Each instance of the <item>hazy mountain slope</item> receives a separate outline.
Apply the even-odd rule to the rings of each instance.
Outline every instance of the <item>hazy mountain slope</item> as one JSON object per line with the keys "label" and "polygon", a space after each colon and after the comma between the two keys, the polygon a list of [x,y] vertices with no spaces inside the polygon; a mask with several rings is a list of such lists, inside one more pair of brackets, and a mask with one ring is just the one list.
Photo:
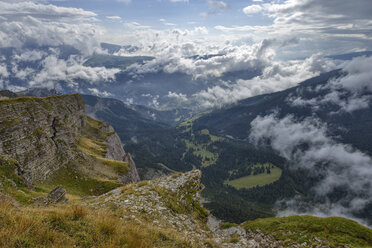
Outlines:
{"label": "hazy mountain slope", "polygon": [[[305,81],[298,86],[292,88],[284,91],[254,97],[243,100],[231,106],[213,112],[203,116],[195,121],[194,126],[197,129],[207,128],[214,133],[224,136],[229,135],[239,139],[247,139],[250,132],[250,123],[259,115],[263,116],[277,111],[279,117],[283,117],[287,115],[292,115],[301,119],[312,116],[314,113],[313,109],[304,107],[294,106],[288,103],[290,98],[296,98],[300,96],[304,98],[319,97],[326,95],[330,91],[326,90],[319,93],[307,91],[308,87],[315,87],[324,85],[332,78],[336,78],[341,76],[343,72],[336,70]],[[334,105],[329,104],[322,109],[316,112],[317,117],[324,122],[329,124],[334,135],[340,135],[344,143],[349,143],[362,150],[367,151],[372,153],[372,117],[370,108],[359,110],[352,113],[329,114],[337,109]]]}
{"label": "hazy mountain slope", "polygon": [[[284,197],[289,197],[295,194],[295,186],[286,173],[274,185],[267,185],[261,189],[239,190],[224,185],[224,181],[230,179],[230,172],[235,171],[235,177],[244,176],[244,170],[257,164],[271,163],[284,169],[285,160],[269,151],[263,151],[242,143],[234,143],[233,141],[216,137],[209,137],[206,131],[200,132],[191,130],[185,123],[175,128],[144,118],[130,106],[114,99],[101,98],[84,95],[87,113],[108,122],[115,127],[125,146],[125,150],[133,154],[140,174],[142,178],[150,179],[170,172],[166,167],[179,171],[185,171],[195,167],[203,171],[202,181],[207,186],[204,195],[209,200],[207,207],[221,219],[238,222],[259,217],[273,216],[272,206],[278,200]],[[265,197],[259,195],[265,191]],[[231,200],[224,202],[226,198]]]}
{"label": "hazy mountain slope", "polygon": [[179,171],[186,171],[191,169],[191,166],[180,160],[181,157],[185,150],[185,145],[180,137],[178,132],[175,128],[163,123],[142,117],[144,116],[119,100],[106,98],[101,98],[84,94],[84,98],[88,115],[92,115],[98,119],[108,122],[114,127],[125,146],[125,149],[131,153],[135,158],[136,163],[139,168],[140,175],[146,178],[150,176],[147,173],[150,168],[156,169],[156,171],[170,172],[166,167]]}
{"label": "hazy mountain slope", "polygon": [[209,113],[195,120],[193,126],[194,130],[209,129],[213,135],[232,137],[247,143],[253,143],[261,147],[273,149],[276,153],[287,159],[285,167],[291,178],[300,189],[301,193],[297,198],[288,199],[281,202],[286,210],[283,214],[306,213],[315,213],[329,216],[338,215],[352,217],[368,223],[372,223],[372,217],[369,211],[372,205],[370,193],[370,189],[372,142],[372,108],[369,69],[365,67],[359,67],[356,59],[353,67],[347,71],[333,71],[305,81],[298,86],[281,92],[254,97],[241,101],[234,105]]}
{"label": "hazy mountain slope", "polygon": [[98,67],[115,68],[119,68],[124,69],[131,65],[136,63],[141,64],[142,64],[146,61],[148,61],[154,59],[153,57],[138,56],[130,57],[119,56],[109,55],[92,55],[94,56],[89,57],[87,61],[84,64],[85,66]]}

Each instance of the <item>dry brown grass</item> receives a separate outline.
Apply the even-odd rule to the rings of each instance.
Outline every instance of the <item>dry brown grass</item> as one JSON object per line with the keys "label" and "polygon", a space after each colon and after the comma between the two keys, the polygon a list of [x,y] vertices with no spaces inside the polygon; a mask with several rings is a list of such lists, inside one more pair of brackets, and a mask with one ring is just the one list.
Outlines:
{"label": "dry brown grass", "polygon": [[175,231],[151,226],[150,222],[139,224],[138,222],[124,218],[127,214],[123,209],[115,211],[106,209],[97,210],[81,205],[61,205],[42,208],[33,207],[17,208],[13,206],[10,201],[2,201],[0,204],[0,247],[98,247],[125,247],[132,248],[167,247],[197,247],[197,246],[184,240],[183,234]]}

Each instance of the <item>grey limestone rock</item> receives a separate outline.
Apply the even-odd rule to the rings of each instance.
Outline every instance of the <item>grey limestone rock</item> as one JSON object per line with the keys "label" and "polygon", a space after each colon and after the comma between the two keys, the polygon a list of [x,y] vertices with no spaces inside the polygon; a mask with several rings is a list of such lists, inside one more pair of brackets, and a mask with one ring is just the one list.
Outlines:
{"label": "grey limestone rock", "polygon": [[106,123],[104,123],[102,128],[101,129],[102,131],[107,133],[110,134],[106,139],[105,141],[108,146],[107,147],[106,158],[112,160],[122,161],[123,157],[125,156],[125,152],[123,148],[123,146],[119,137],[115,131],[114,131],[113,127]]}
{"label": "grey limestone rock", "polygon": [[50,192],[47,197],[49,202],[52,203],[56,203],[64,199],[66,194],[66,190],[60,186],[58,186]]}
{"label": "grey limestone rock", "polygon": [[23,177],[27,185],[32,186],[35,181],[43,181],[47,179],[49,175],[74,158],[70,148],[75,144],[75,139],[78,134],[81,127],[85,126],[86,118],[84,103],[82,97],[77,95],[68,95],[42,98],[30,97],[10,99],[0,101],[0,154],[8,156],[20,162],[16,172]]}
{"label": "grey limestone rock", "polygon": [[127,162],[129,166],[129,171],[125,175],[121,175],[118,180],[121,183],[125,184],[137,182],[140,180],[135,163],[132,157],[129,153],[125,153],[123,146],[119,137],[113,128],[113,127],[106,123],[104,123],[101,129],[104,132],[111,134],[106,138],[105,143],[107,144],[106,155],[105,157],[108,159]]}
{"label": "grey limestone rock", "polygon": [[124,154],[123,161],[128,163],[129,167],[129,171],[125,175],[121,176],[118,180],[119,182],[125,184],[132,183],[140,181],[140,180],[135,163],[130,153]]}
{"label": "grey limestone rock", "polygon": [[66,197],[65,199],[66,191],[66,190],[60,186],[58,186],[52,190],[48,195],[49,196],[44,197],[42,196],[34,198],[33,199],[34,204],[41,206],[51,204],[55,204],[62,201],[67,201]]}

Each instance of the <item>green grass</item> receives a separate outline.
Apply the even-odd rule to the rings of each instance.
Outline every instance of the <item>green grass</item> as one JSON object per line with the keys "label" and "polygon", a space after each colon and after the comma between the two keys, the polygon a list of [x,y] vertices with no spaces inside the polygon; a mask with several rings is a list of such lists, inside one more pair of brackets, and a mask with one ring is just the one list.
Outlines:
{"label": "green grass", "polygon": [[244,189],[242,188],[249,189],[258,186],[264,186],[272,183],[278,180],[282,174],[282,170],[279,167],[275,167],[271,169],[271,173],[270,174],[264,173],[256,175],[252,175],[243,177],[233,180],[229,181],[225,181],[225,184],[229,185],[237,189]]}
{"label": "green grass", "polygon": [[198,119],[202,116],[211,112],[212,111],[206,111],[201,113],[200,113],[192,117],[187,119],[183,122],[178,125],[178,127],[185,128],[185,131],[183,132],[190,132],[192,130],[193,122]]}
{"label": "green grass", "polygon": [[211,165],[215,163],[218,159],[219,155],[217,153],[213,153],[207,150],[207,146],[210,144],[195,144],[193,141],[185,140],[186,146],[188,150],[192,148],[194,150],[193,153],[194,155],[199,156],[202,158],[202,167],[206,167]]}
{"label": "green grass", "polygon": [[116,188],[122,185],[116,182],[116,181],[92,178],[85,175],[74,169],[72,165],[61,169],[55,173],[49,180],[39,186],[41,187],[50,190],[57,186],[62,186],[70,194],[82,197],[85,196],[95,196],[103,194]]}
{"label": "green grass", "polygon": [[[200,220],[206,224],[209,214],[209,213],[199,202],[194,200],[193,196],[197,193],[197,190],[191,188],[183,189],[184,192],[179,193],[175,194],[174,192],[166,190],[162,187],[155,186],[153,189],[155,191],[159,194],[164,202],[166,207],[175,212],[179,214],[192,214],[196,218]],[[183,201],[180,201],[181,196],[183,196]]]}
{"label": "green grass", "polygon": [[100,141],[95,140],[88,138],[80,136],[79,138],[78,136],[78,146],[80,150],[81,150],[88,155],[95,157],[100,157],[102,158],[106,156],[106,151],[107,145],[104,143]]}
{"label": "green grass", "polygon": [[[0,180],[4,188],[0,188],[0,194],[1,190],[5,190],[6,193],[10,195],[18,202],[22,204],[28,204],[32,202],[32,198],[40,196],[48,192],[36,187],[32,190],[27,188],[22,178],[14,172],[16,168],[18,162],[14,160],[3,157],[0,154]],[[15,188],[11,182],[11,181],[15,183],[17,187]]]}
{"label": "green grass", "polygon": [[243,224],[244,228],[252,230],[260,229],[262,231],[267,234],[272,234],[276,239],[285,241],[285,247],[291,247],[292,244],[306,242],[310,244],[314,243],[314,237],[325,241],[330,247],[341,247],[342,245],[346,245],[350,247],[372,247],[372,230],[357,223],[357,222],[339,217],[321,218],[310,216],[290,216],[292,217],[272,218],[258,219],[253,221],[249,221]]}
{"label": "green grass", "polygon": [[47,102],[50,100],[52,100],[60,98],[64,98],[70,96],[76,96],[79,94],[72,94],[70,95],[51,96],[47,97],[31,97],[33,96],[27,97],[21,97],[5,99],[0,99],[0,106],[3,105],[7,105],[21,103],[41,103],[43,107],[47,109],[48,110],[53,110],[53,106],[49,105],[51,104]]}
{"label": "green grass", "polygon": [[[193,139],[189,140],[185,140],[185,143],[188,150],[193,149],[193,154],[202,158],[202,167],[207,167],[216,163],[219,157],[219,154],[217,153],[212,152],[207,149],[209,145],[210,145],[215,142],[219,141],[224,140],[223,138],[210,134],[209,130],[205,129],[204,129],[200,131],[201,136],[202,135],[207,135],[210,137],[210,141],[206,143],[198,143]],[[192,127],[192,121],[195,119],[192,119],[188,121],[182,124],[182,125],[186,126],[189,130],[190,131]]]}
{"label": "green grass", "polygon": [[122,175],[128,172],[129,170],[129,164],[126,162],[119,161],[113,160],[104,159],[100,159],[103,163],[105,165],[112,168],[120,175]]}

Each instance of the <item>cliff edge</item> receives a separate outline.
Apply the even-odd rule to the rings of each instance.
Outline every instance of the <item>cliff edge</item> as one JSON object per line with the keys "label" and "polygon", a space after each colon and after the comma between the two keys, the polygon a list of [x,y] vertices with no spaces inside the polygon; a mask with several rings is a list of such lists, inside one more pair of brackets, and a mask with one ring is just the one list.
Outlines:
{"label": "cliff edge", "polygon": [[70,149],[75,143],[75,139],[78,135],[82,127],[86,126],[86,117],[84,103],[80,95],[67,95],[61,96],[43,98],[29,97],[6,99],[0,101],[0,154],[9,156],[19,162],[19,166],[16,172],[23,177],[28,185],[32,185],[36,181],[44,181],[53,173],[75,157],[75,155]]}
{"label": "cliff edge", "polygon": [[[125,153],[122,143],[113,128],[109,124],[86,117],[84,101],[79,94],[38,98],[34,97],[4,98],[0,100],[0,153],[1,161],[11,161],[11,167],[0,166],[0,182],[6,185],[10,176],[14,184],[9,185],[7,192],[13,192],[17,199],[23,202],[28,202],[23,198],[30,198],[49,191],[58,186],[62,186],[67,189],[67,194],[83,197],[89,195],[99,195],[126,183],[138,182],[139,179],[135,164],[130,155]],[[27,191],[33,188],[39,188],[39,192]],[[19,190],[23,187],[27,188],[19,195]],[[17,188],[16,193],[10,188]],[[11,177],[11,172],[16,174]],[[21,197],[23,193],[25,197]]]}

